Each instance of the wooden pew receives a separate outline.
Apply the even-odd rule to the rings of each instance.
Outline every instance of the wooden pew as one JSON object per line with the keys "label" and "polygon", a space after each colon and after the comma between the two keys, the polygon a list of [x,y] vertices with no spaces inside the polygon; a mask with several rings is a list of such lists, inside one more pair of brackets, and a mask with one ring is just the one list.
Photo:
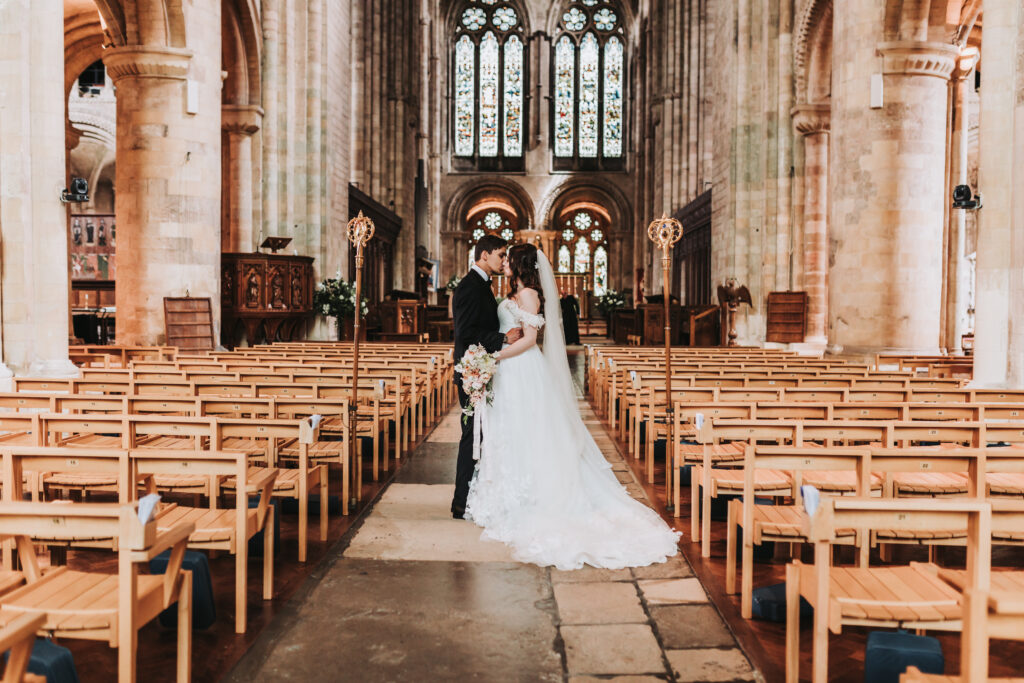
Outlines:
{"label": "wooden pew", "polygon": [[813,515],[804,514],[803,524],[806,536],[815,546],[815,565],[807,566],[795,560],[787,566],[786,682],[795,683],[799,677],[799,603],[802,596],[814,607],[812,677],[813,683],[825,683],[828,677],[828,632],[840,633],[844,625],[957,631],[961,629],[962,613],[958,592],[938,577],[938,569],[933,565],[913,564],[906,566],[872,568],[850,567],[831,567],[831,547],[839,530],[874,528],[906,529],[916,532],[957,528],[968,529],[967,551],[968,585],[972,590],[987,587],[990,581],[992,510],[988,503],[972,500],[883,500],[824,496]]}
{"label": "wooden pew", "polygon": [[[173,603],[178,602],[178,626],[176,680],[182,683],[189,681],[191,672],[192,575],[180,568],[188,537],[195,527],[183,523],[167,531],[158,531],[156,519],[140,522],[137,505],[86,503],[71,504],[20,502],[0,503],[0,535],[15,540],[19,559],[27,581],[26,585],[0,597],[0,624],[8,626],[27,613],[45,613],[44,632],[55,637],[106,641],[118,650],[118,680],[122,683],[136,681],[137,631]],[[90,533],[117,538],[118,574],[111,574],[72,570],[62,567],[46,573],[41,571],[31,537],[36,534],[71,538]],[[141,575],[137,568],[169,548],[171,554],[165,575]],[[63,593],[67,595],[57,608],[51,596]]]}

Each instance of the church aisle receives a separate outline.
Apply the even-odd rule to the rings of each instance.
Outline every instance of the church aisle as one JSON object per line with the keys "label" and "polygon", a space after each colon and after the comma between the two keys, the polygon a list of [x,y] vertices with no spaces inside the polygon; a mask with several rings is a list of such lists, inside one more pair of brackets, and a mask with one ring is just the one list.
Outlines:
{"label": "church aisle", "polygon": [[[354,531],[266,631],[226,680],[298,680],[421,681],[458,680],[583,681],[601,679],[711,681],[753,680],[756,675],[685,560],[680,555],[665,564],[632,570],[584,570],[564,572],[514,562],[503,544],[481,540],[478,526],[448,516],[459,431],[459,411],[454,408],[403,466],[367,518]],[[584,419],[621,480],[636,498],[645,496],[607,434],[584,402]]]}

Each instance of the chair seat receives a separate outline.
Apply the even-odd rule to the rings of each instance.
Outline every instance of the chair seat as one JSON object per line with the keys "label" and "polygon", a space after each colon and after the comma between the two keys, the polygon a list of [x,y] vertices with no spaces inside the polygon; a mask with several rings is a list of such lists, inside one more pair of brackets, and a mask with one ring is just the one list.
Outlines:
{"label": "chair seat", "polygon": [[[792,489],[792,479],[788,473],[780,470],[757,469],[754,475],[754,487],[756,492],[775,491],[786,491]],[[745,479],[745,473],[743,469],[720,469],[712,468],[711,477],[718,490],[742,491]],[[697,467],[698,477],[701,476],[702,467]]]}
{"label": "chair seat", "polygon": [[[755,505],[753,510],[755,526],[759,527],[763,536],[772,536],[799,539],[804,537],[802,526],[803,512],[799,507],[792,505]],[[856,535],[855,530],[851,529],[841,529],[836,532],[837,537],[852,537]]]}
{"label": "chair seat", "polygon": [[895,491],[897,495],[957,495],[966,494],[968,490],[968,478],[965,474],[958,472],[913,472],[911,473],[899,473],[892,476]]}
{"label": "chair seat", "polygon": [[[743,460],[744,454],[744,444],[740,442],[731,442],[723,444],[714,444],[710,446],[710,456],[712,462],[730,462]],[[703,463],[704,446],[697,444],[681,444],[679,452],[685,463]]]}
{"label": "chair seat", "polygon": [[[115,626],[118,609],[118,575],[62,569],[43,576],[40,580],[17,589],[6,596],[0,606],[0,625],[5,625],[17,616],[26,612],[46,612],[46,621],[42,630],[56,634],[80,631],[106,630]],[[163,576],[138,575],[138,596],[140,604],[155,594],[163,595]]]}
{"label": "chair seat", "polygon": [[[343,451],[344,447],[344,442],[338,441],[318,441],[309,445],[308,453],[310,459],[314,461],[327,459],[338,460],[344,455]],[[278,452],[279,456],[285,458],[299,458],[300,447],[297,440],[292,440],[282,445]]]}
{"label": "chair seat", "polygon": [[986,479],[989,486],[990,495],[1011,496],[1024,496],[1024,474],[1016,473],[991,473],[986,475]]}
{"label": "chair seat", "polygon": [[87,488],[116,486],[119,482],[116,474],[79,472],[58,472],[44,475],[44,485],[63,487],[82,487]]}
{"label": "chair seat", "polygon": [[[861,568],[853,567],[831,567],[829,596],[840,609],[842,619],[851,622],[870,622],[874,625],[940,624],[961,619],[960,594],[925,565],[914,564],[907,566]],[[809,589],[815,582],[814,565],[800,565],[801,587]],[[816,610],[814,591],[801,589],[802,593]]]}
{"label": "chair seat", "polygon": [[[189,537],[189,543],[213,543],[230,541],[235,536],[235,521],[236,509],[220,509],[195,508],[184,506],[174,506],[159,515],[157,522],[159,531],[168,530],[180,523],[194,523],[196,529]],[[247,509],[247,526],[251,529],[255,529],[257,518],[257,509]]]}
{"label": "chair seat", "polygon": [[158,489],[179,491],[188,490],[200,490],[205,491],[210,483],[209,477],[202,475],[191,475],[163,474],[161,475],[154,475],[153,480],[154,484]]}
{"label": "chair seat", "polygon": [[[273,492],[294,492],[298,491],[298,482],[301,471],[296,468],[279,468],[273,487]],[[235,477],[230,477],[222,482],[222,488],[229,490],[235,490],[237,481]],[[249,467],[247,471],[247,478],[252,479],[263,470],[267,468],[253,467]]]}
{"label": "chair seat", "polygon": [[[803,471],[802,476],[802,484],[811,485],[825,493],[854,493],[857,489],[858,477],[856,472],[848,470],[840,470],[836,471]],[[878,490],[882,489],[883,479],[878,473],[871,473],[871,490]]]}

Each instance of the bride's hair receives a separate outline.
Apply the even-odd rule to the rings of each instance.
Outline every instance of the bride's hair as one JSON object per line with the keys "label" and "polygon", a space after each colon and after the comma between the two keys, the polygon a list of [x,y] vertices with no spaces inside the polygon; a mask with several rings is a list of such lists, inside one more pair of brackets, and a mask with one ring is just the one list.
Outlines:
{"label": "bride's hair", "polygon": [[513,245],[507,252],[508,263],[512,273],[509,293],[509,297],[516,295],[520,288],[520,282],[524,288],[530,288],[536,291],[540,299],[540,310],[544,311],[544,297],[538,267],[538,250],[535,245],[527,243]]}

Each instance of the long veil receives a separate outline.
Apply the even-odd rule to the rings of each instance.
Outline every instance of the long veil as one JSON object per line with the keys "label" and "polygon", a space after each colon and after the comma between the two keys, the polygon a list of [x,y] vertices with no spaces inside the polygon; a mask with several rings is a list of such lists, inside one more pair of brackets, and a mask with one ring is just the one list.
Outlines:
{"label": "long veil", "polygon": [[542,251],[538,251],[538,269],[545,302],[544,311],[545,324],[543,330],[543,354],[550,374],[551,390],[562,410],[564,418],[563,424],[575,435],[576,452],[598,469],[609,469],[610,465],[606,461],[587,430],[579,411],[578,402],[568,361],[560,304],[560,296],[550,261]]}

